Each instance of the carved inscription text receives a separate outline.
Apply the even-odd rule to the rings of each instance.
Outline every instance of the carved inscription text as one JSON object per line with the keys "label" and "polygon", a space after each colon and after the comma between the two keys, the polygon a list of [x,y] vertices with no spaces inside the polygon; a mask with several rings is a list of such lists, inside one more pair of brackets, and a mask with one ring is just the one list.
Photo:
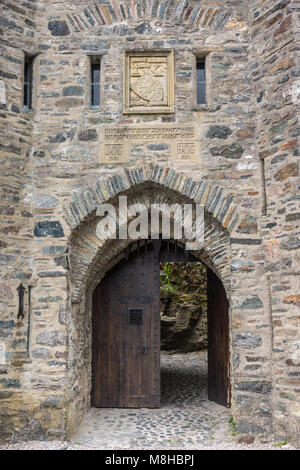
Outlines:
{"label": "carved inscription text", "polygon": [[172,127],[160,127],[156,126],[150,127],[116,127],[106,128],[104,131],[104,136],[105,140],[124,140],[122,139],[138,140],[140,139],[150,141],[153,139],[156,140],[164,140],[180,138],[193,138],[195,135],[195,131],[194,126],[178,126],[172,125]]}
{"label": "carved inscription text", "polygon": [[[148,157],[152,155],[158,157],[170,158],[175,161],[194,161],[199,159],[200,146],[199,137],[199,129],[197,125],[165,124],[160,124],[159,126],[147,125],[137,125],[119,126],[105,125],[101,126],[100,162],[111,163],[120,163],[125,162],[136,156],[142,157]],[[151,151],[156,153],[150,154]]]}

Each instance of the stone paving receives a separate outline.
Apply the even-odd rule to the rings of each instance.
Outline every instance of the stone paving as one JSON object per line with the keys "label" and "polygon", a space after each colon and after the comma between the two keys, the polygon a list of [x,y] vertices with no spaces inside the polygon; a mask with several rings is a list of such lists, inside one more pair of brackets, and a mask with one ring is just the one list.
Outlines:
{"label": "stone paving", "polygon": [[290,450],[294,447],[288,444],[269,442],[258,442],[246,444],[244,440],[239,442],[233,433],[229,423],[231,414],[230,410],[207,400],[207,356],[205,352],[183,353],[169,353],[163,352],[161,356],[161,409],[90,409],[86,415],[77,433],[68,441],[30,441],[0,445],[0,450],[96,450],[145,450],[150,449],[201,450],[213,450],[230,449],[241,450],[246,448],[250,450],[263,449],[261,450],[276,449]]}
{"label": "stone paving", "polygon": [[210,443],[221,434],[223,439],[226,434],[230,437],[229,421],[230,415],[230,410],[207,400],[207,354],[201,353],[175,354],[162,353],[161,360],[161,375],[162,387],[161,408],[153,410],[149,409],[91,409],[87,414],[78,432],[71,440],[73,444],[92,448],[103,449],[117,448],[122,449],[156,449],[197,448],[201,444]]}

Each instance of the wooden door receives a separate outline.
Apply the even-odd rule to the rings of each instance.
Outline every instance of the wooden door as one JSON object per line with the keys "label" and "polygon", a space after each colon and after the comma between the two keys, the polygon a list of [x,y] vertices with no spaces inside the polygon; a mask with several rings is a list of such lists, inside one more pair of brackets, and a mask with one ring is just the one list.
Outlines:
{"label": "wooden door", "polygon": [[143,408],[141,407],[156,408],[160,407],[160,320],[159,297],[159,264],[157,255],[151,245],[145,245],[139,251],[130,255],[129,259],[120,263],[107,274],[95,291],[93,301],[93,361],[92,406],[98,407]]}
{"label": "wooden door", "polygon": [[228,312],[229,306],[225,290],[222,283],[216,275],[209,269],[207,271],[207,290],[208,312],[208,399],[224,406],[230,406],[230,377],[229,354],[229,331]]}

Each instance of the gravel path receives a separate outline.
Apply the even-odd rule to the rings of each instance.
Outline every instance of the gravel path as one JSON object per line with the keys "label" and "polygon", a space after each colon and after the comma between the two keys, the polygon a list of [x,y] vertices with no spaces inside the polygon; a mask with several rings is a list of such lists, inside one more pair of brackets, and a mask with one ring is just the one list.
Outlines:
{"label": "gravel path", "polygon": [[68,441],[31,441],[0,445],[0,450],[10,449],[31,450],[92,450],[96,449],[117,450],[167,450],[196,450],[247,449],[251,450],[264,449],[292,449],[292,445],[272,442],[253,442],[249,443],[241,442],[233,435],[229,422],[231,414],[230,410],[207,400],[207,355],[201,351],[196,353],[178,354],[163,353],[161,360],[161,379],[162,383],[161,408],[156,410],[144,409],[90,409],[86,415],[77,433]]}

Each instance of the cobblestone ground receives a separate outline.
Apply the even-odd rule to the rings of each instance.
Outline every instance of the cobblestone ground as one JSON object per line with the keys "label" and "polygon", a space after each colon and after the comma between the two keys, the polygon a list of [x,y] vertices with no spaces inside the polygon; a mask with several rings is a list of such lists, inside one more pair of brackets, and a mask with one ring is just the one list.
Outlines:
{"label": "cobblestone ground", "polygon": [[[229,422],[231,414],[230,410],[207,400],[207,355],[202,352],[183,354],[174,354],[162,353],[161,360],[161,373],[162,387],[161,408],[156,410],[144,409],[91,409],[86,415],[77,433],[67,442],[52,441],[48,442],[31,441],[2,446],[0,449],[59,449],[63,450],[84,449],[105,449],[109,450],[126,449],[175,449],[179,450],[210,449],[245,449],[245,443],[239,443],[232,433]],[[248,444],[246,449],[274,449],[279,448],[292,449],[288,444],[281,448],[280,443],[265,442]]]}
{"label": "cobblestone ground", "polygon": [[207,367],[206,354],[177,354],[171,355],[163,353],[161,357],[161,376],[162,386],[161,409],[126,410],[122,409],[92,409],[87,415],[79,431],[73,438],[73,443],[108,449],[112,445],[127,449],[138,448],[148,449],[153,448],[196,448],[200,443],[209,442],[216,438],[220,427],[228,429],[230,410],[207,401]]}

